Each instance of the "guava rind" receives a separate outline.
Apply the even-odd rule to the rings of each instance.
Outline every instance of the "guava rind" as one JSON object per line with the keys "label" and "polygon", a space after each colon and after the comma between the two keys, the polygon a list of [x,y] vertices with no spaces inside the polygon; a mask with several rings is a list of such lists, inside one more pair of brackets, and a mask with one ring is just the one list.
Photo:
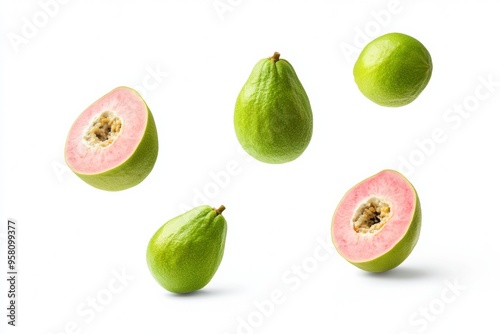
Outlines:
{"label": "guava rind", "polygon": [[[89,174],[79,173],[72,169],[72,170],[77,176],[88,184],[99,189],[109,191],[119,191],[127,189],[137,185],[143,181],[151,172],[156,162],[158,154],[159,148],[157,129],[152,112],[139,94],[134,90],[128,87],[118,87],[127,89],[134,92],[141,99],[148,111],[147,123],[141,140],[132,154],[121,164],[105,171],[94,174]],[[69,169],[71,167],[68,163]]]}
{"label": "guava rind", "polygon": [[313,117],[309,99],[291,64],[282,58],[277,61],[266,58],[259,61],[254,67],[248,79],[242,88],[237,98],[234,114],[234,126],[237,138],[245,151],[257,160],[272,164],[278,164],[293,161],[303,153],[311,140],[313,128]]}
{"label": "guava rind", "polygon": [[174,293],[189,293],[205,287],[211,280],[215,274],[223,258],[227,228],[227,224],[225,218],[208,205],[202,205],[191,210],[170,220],[157,230],[148,243],[146,258],[149,269],[156,281],[167,290]]}
{"label": "guava rind", "polygon": [[421,93],[427,85],[431,78],[433,65],[430,53],[421,42],[410,36],[399,33],[389,33],[375,39],[366,45],[359,56],[354,66],[353,72],[355,81],[362,94],[372,101],[382,106],[393,107],[398,107],[406,105],[414,101]]}

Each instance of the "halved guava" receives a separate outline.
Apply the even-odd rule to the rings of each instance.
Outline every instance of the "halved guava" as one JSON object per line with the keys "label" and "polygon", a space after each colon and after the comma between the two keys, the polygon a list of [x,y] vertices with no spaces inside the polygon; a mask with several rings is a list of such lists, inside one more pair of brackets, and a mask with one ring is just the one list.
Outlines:
{"label": "halved guava", "polygon": [[401,173],[391,170],[384,170],[357,184],[346,193],[338,205],[332,219],[331,231],[333,244],[341,256],[354,265],[364,270],[372,272],[382,272],[395,268],[407,258],[414,248],[418,240],[421,227],[421,207],[417,193],[412,184]]}
{"label": "halved guava", "polygon": [[135,90],[127,87],[117,87],[96,101],[81,113],[72,126],[67,137],[65,148],[65,157],[67,165],[76,175],[89,184],[97,188],[110,191],[119,191],[135,186],[144,180],[153,168],[157,158],[158,150],[158,140],[156,126],[151,112],[144,100]]}

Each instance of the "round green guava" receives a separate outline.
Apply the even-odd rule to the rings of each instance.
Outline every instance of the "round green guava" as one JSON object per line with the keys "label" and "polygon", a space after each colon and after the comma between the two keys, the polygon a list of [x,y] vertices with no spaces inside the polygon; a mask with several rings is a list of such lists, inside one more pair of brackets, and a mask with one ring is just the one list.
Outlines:
{"label": "round green guava", "polygon": [[423,44],[411,36],[399,33],[389,33],[375,39],[365,46],[358,58],[353,68],[354,79],[360,91],[370,100],[382,106],[393,107],[399,107],[409,104],[417,98],[427,85],[431,77],[433,66],[431,56]]}

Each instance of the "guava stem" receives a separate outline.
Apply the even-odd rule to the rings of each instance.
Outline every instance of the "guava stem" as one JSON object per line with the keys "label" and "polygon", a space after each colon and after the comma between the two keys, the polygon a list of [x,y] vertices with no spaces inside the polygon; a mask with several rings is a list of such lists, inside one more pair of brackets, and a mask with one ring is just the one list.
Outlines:
{"label": "guava stem", "polygon": [[280,54],[279,52],[274,52],[273,56],[272,56],[269,58],[275,62],[277,62],[279,60]]}
{"label": "guava stem", "polygon": [[217,209],[215,209],[216,213],[219,215],[226,209],[224,205],[222,205]]}

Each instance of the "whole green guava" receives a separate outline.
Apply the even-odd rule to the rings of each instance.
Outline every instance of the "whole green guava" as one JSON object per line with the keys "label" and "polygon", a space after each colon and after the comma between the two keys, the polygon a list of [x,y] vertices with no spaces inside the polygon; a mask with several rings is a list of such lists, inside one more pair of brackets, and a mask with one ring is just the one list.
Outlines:
{"label": "whole green guava", "polygon": [[216,272],[222,260],[224,251],[227,228],[226,220],[221,214],[225,206],[215,209],[207,205],[201,205],[166,222],[152,237],[148,245],[146,257],[148,266],[153,276],[162,287],[171,292],[178,293],[189,293],[200,289],[207,285]]}
{"label": "whole green guava", "polygon": [[280,54],[275,52],[273,56],[259,61],[254,67],[248,79],[242,88],[237,98],[234,114],[234,126],[237,138],[246,152],[259,161],[274,164],[286,163],[295,160],[305,151],[311,139],[313,130],[313,117],[309,99],[293,67],[288,61],[279,58]]}

